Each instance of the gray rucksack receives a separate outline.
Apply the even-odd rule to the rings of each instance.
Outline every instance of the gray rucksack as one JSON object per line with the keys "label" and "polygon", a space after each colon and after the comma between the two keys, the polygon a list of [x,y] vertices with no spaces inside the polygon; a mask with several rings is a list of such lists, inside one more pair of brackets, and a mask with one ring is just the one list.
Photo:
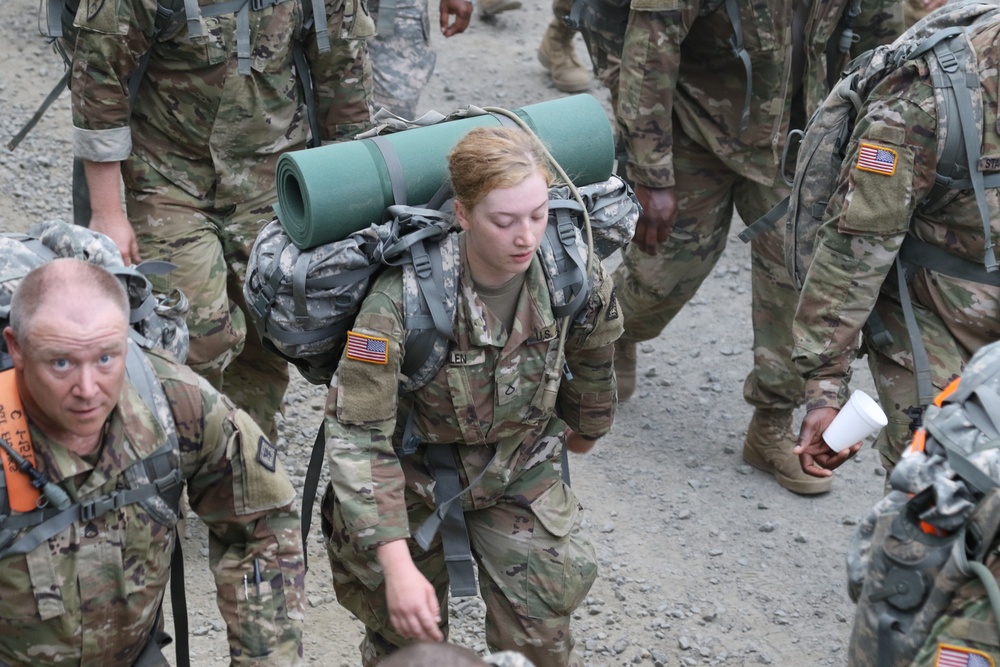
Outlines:
{"label": "gray rucksack", "polygon": [[992,618],[980,619],[1000,628],[1000,591],[987,563],[994,566],[1000,523],[1000,341],[984,347],[972,357],[955,389],[949,386],[927,411],[926,432],[919,432],[912,447],[889,477],[893,489],[861,523],[851,542],[848,559],[849,592],[858,605],[851,639],[848,664],[852,667],[904,667],[911,664],[938,619],[946,613],[959,588],[981,584],[991,602]]}
{"label": "gray rucksack", "polygon": [[[406,338],[402,391],[409,392],[427,384],[444,364],[453,335],[459,269],[457,231],[445,204],[444,211],[408,206],[390,206],[388,212],[389,221],[351,234],[345,239],[303,251],[295,247],[277,220],[271,222],[259,233],[248,263],[244,294],[250,314],[266,346],[295,365],[305,378],[315,384],[328,384],[338,363],[347,334],[377,272],[386,265],[402,265]],[[590,286],[585,277],[588,251],[579,231],[583,219],[581,205],[569,197],[568,186],[550,189],[549,221],[540,254],[557,319],[575,316],[586,304]],[[590,216],[595,255],[603,259],[628,242],[638,220],[639,206],[629,186],[615,176],[607,181],[577,188]]]}

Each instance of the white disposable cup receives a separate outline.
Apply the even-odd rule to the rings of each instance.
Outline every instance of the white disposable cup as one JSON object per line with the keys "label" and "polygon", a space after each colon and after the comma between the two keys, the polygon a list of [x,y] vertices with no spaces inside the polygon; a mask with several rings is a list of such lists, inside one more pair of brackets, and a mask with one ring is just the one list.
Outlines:
{"label": "white disposable cup", "polygon": [[821,436],[832,450],[838,452],[880,431],[888,422],[887,417],[877,402],[864,392],[856,389],[851,395],[848,401]]}

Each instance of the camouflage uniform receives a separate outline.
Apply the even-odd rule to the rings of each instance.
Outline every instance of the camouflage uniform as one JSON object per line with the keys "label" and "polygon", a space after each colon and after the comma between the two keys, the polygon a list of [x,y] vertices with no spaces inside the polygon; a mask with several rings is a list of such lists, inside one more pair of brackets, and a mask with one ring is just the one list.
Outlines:
{"label": "camouflage uniform", "polygon": [[[851,362],[858,351],[858,338],[872,311],[878,314],[892,340],[876,339],[865,329],[864,347],[889,424],[875,443],[887,466],[895,462],[909,438],[909,418],[903,411],[918,404],[910,347],[892,266],[907,233],[954,256],[982,265],[984,253],[983,225],[973,191],[961,191],[934,213],[915,210],[934,185],[937,159],[935,100],[925,63],[909,63],[877,85],[862,111],[844,161],[838,185],[826,212],[826,221],[818,232],[814,261],[809,270],[796,317],[794,362],[806,378],[807,407],[840,407],[845,400]],[[916,318],[930,361],[933,385],[940,389],[961,372],[966,361],[980,346],[1000,339],[1000,289],[955,278],[930,270],[918,269],[909,287]],[[995,74],[999,58],[995,44],[1000,28],[996,22],[974,36],[984,102],[982,169],[996,169],[1000,152]],[[861,142],[897,152],[892,175],[857,169]],[[987,192],[994,245],[1000,232],[1000,218],[995,190]]]}
{"label": "camouflage uniform", "polygon": [[[273,437],[274,421],[288,379],[286,363],[263,350],[255,334],[248,337],[242,293],[245,265],[255,236],[272,214],[276,198],[274,171],[280,153],[304,147],[308,132],[305,109],[292,64],[292,41],[302,30],[302,0],[289,0],[249,13],[251,49],[248,75],[237,73],[235,14],[200,19],[206,36],[193,38],[184,24],[151,44],[156,0],[124,0],[104,3],[81,3],[76,23],[79,28],[72,77],[75,155],[96,162],[121,161],[128,213],[143,259],[165,259],[180,266],[167,277],[155,280],[156,289],[180,288],[190,299],[191,366],[250,412]],[[310,59],[320,122],[328,140],[349,137],[370,121],[371,76],[364,40],[353,38],[370,32],[371,22],[359,0],[326,0],[332,51],[318,55],[314,34],[306,40],[306,55]],[[126,81],[137,67],[137,54],[152,52],[134,107],[130,110]]]}
{"label": "camouflage uniform", "polygon": [[[585,437],[598,438],[611,428],[616,403],[612,344],[621,332],[621,321],[608,277],[602,271],[584,322],[569,330],[564,355],[573,380],[562,380],[558,326],[537,256],[528,270],[510,335],[472,290],[468,263],[462,261],[455,328],[457,342],[446,364],[429,384],[396,404],[404,332],[402,317],[402,282],[396,269],[379,276],[361,310],[353,330],[389,340],[387,365],[342,359],[327,401],[326,434],[332,481],[323,500],[324,528],[339,601],[365,623],[368,632],[362,646],[363,663],[370,667],[382,655],[410,642],[393,630],[388,619],[384,581],[373,547],[409,536],[434,510],[434,479],[427,463],[427,448],[453,445],[462,487],[486,472],[461,498],[479,578],[479,588],[487,607],[486,638],[490,650],[519,650],[538,667],[581,666],[569,628],[570,616],[584,598],[596,576],[595,552],[580,532],[580,506],[573,492],[560,478],[561,435],[567,424]],[[445,610],[448,580],[439,536],[426,553],[408,539],[414,562],[436,589]],[[414,425],[423,442],[413,456],[396,456],[409,407],[415,410]]]}
{"label": "camouflage uniform", "polygon": [[414,120],[421,93],[432,75],[436,61],[436,54],[430,44],[430,20],[427,0],[370,0],[369,5],[376,22],[377,35],[369,41],[374,83],[374,99],[376,108],[382,107],[403,118]]}
{"label": "camouflage uniform", "polygon": [[[190,504],[210,528],[209,564],[215,576],[220,611],[227,624],[232,665],[301,665],[301,627],[304,615],[303,567],[298,512],[293,503],[295,492],[279,463],[260,458],[259,448],[267,442],[251,419],[192,372],[153,352],[148,357],[162,385],[176,424],[182,476],[186,479]],[[7,556],[0,567],[0,664],[131,666],[152,635],[169,576],[176,531],[153,518],[140,504],[130,504],[90,520],[79,519],[26,555]],[[92,462],[70,452],[30,426],[38,466],[76,502],[97,498],[127,487],[123,470],[168,443],[161,425],[129,381],[109,419],[97,460]],[[253,583],[245,594],[244,576],[253,581],[252,561],[258,558],[262,577],[259,598]]]}
{"label": "camouflage uniform", "polygon": [[[734,31],[723,6],[703,16],[699,13],[704,2],[696,0],[633,0],[621,63],[618,116],[628,155],[628,176],[635,182],[651,188],[675,188],[679,213],[670,236],[652,257],[630,244],[614,277],[625,318],[624,342],[654,339],[694,294],[724,251],[734,206],[746,223],[752,222],[788,193],[777,172],[791,118],[804,120],[828,91],[827,42],[840,36],[836,28],[848,2],[824,3],[814,1],[806,10],[799,56],[792,58],[794,2],[785,0],[740,5],[743,38],[752,62],[752,96],[747,130],[740,129],[746,79],[743,64],[734,56],[730,41]],[[790,409],[801,401],[802,383],[790,362],[790,327],[797,295],[782,262],[782,230],[774,230],[758,237],[752,245],[754,368],[747,379],[743,395],[754,407]],[[853,47],[855,53],[892,39],[900,33],[900,12],[894,0],[869,0],[856,24],[861,38]]]}

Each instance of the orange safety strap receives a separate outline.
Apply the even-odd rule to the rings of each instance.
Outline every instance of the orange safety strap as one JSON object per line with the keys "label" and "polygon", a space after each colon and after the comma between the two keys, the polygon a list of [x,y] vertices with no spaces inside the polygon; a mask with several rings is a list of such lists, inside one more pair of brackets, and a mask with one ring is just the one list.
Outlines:
{"label": "orange safety strap", "polygon": [[[924,452],[926,444],[926,429],[920,428],[914,434],[910,445],[906,454],[913,453]],[[959,385],[961,377],[957,377],[951,382],[934,398],[933,404],[940,408],[944,401],[956,391]]]}
{"label": "orange safety strap", "polygon": [[[0,437],[7,441],[15,451],[34,465],[35,459],[27,422],[17,388],[14,369],[0,372]],[[8,501],[12,510],[19,512],[29,512],[36,509],[40,491],[32,486],[29,476],[21,472],[5,450],[0,447],[0,460],[6,480]]]}

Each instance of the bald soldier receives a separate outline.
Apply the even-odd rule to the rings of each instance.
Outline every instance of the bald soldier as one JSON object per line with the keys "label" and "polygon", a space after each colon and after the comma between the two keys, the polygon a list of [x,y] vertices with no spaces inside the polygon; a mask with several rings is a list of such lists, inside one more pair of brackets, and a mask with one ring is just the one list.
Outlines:
{"label": "bald soldier", "polygon": [[[100,267],[75,259],[56,259],[28,273],[14,293],[3,338],[10,354],[14,381],[0,398],[6,407],[19,396],[27,422],[21,429],[10,429],[11,409],[0,415],[0,435],[24,448],[27,433],[36,468],[49,478],[44,490],[50,506],[35,510],[15,472],[5,465],[0,486],[0,665],[167,665],[158,647],[163,643],[161,608],[176,539],[177,499],[185,483],[191,507],[209,527],[209,563],[215,577],[219,608],[227,626],[232,665],[301,665],[304,573],[293,487],[259,427],[209,384],[159,351],[143,352],[129,341],[128,297],[117,279]],[[53,508],[53,489],[61,491],[66,503]]]}

